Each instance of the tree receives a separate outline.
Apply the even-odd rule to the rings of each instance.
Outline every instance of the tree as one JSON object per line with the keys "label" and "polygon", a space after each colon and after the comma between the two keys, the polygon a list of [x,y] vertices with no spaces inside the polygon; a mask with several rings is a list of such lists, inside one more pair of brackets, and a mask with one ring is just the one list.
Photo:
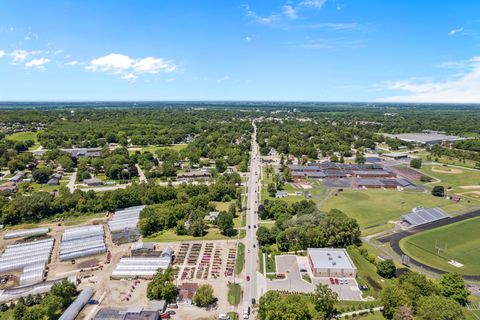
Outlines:
{"label": "tree", "polygon": [[433,295],[420,298],[419,300],[417,314],[418,318],[424,320],[457,320],[466,319],[462,309],[460,305],[453,300],[441,296]]}
{"label": "tree", "polygon": [[206,229],[205,222],[202,220],[204,219],[196,219],[191,223],[189,231],[191,235],[195,237],[200,237],[204,235],[205,233],[205,227]]}
{"label": "tree", "polygon": [[410,167],[417,169],[421,169],[422,165],[422,159],[418,158],[415,158],[410,161]]}
{"label": "tree", "polygon": [[456,273],[447,273],[442,276],[439,284],[440,294],[445,297],[450,298],[454,300],[460,304],[464,306],[468,301],[469,292],[465,286],[465,283],[463,278],[460,274]]}
{"label": "tree", "polygon": [[27,308],[26,307],[23,302],[18,302],[15,306],[13,310],[13,316],[14,320],[23,320]]}
{"label": "tree", "polygon": [[32,172],[32,176],[33,180],[41,184],[43,184],[47,183],[53,171],[48,167],[36,167]]}
{"label": "tree", "polygon": [[[240,208],[241,208],[241,201],[238,201],[241,199],[237,199],[237,206],[236,204],[232,202],[229,206],[228,211],[232,216],[232,217],[236,217],[237,215],[237,211],[236,209],[238,204],[240,204]],[[238,209],[240,210],[242,209]]]}
{"label": "tree", "polygon": [[443,186],[434,186],[432,190],[432,195],[438,197],[444,197],[445,195],[445,190]]}
{"label": "tree", "polygon": [[395,263],[390,259],[386,259],[388,260],[380,261],[377,265],[377,272],[381,277],[389,279],[395,277],[396,269]]}
{"label": "tree", "polygon": [[401,306],[395,314],[394,317],[395,320],[413,320],[414,318],[414,313],[411,307],[409,306]]}
{"label": "tree", "polygon": [[177,293],[177,289],[172,280],[172,271],[171,266],[164,271],[159,270],[154,277],[147,287],[147,297],[152,300],[160,300],[173,301],[176,297]]}
{"label": "tree", "polygon": [[334,316],[336,312],[335,305],[338,301],[338,297],[337,293],[332,291],[328,285],[318,284],[315,290],[313,300],[315,306],[315,310],[323,315],[326,319],[330,319]]}
{"label": "tree", "polygon": [[355,159],[355,162],[359,164],[361,164],[365,163],[366,160],[363,154],[357,152]]}
{"label": "tree", "polygon": [[[313,318],[305,301],[302,297],[293,295],[282,295],[278,292],[274,291],[269,291],[260,297],[257,316],[259,320],[310,320]],[[318,319],[324,319],[319,315]]]}
{"label": "tree", "polygon": [[224,235],[232,235],[233,227],[234,226],[232,214],[229,212],[221,211],[218,215],[216,222],[217,225]]}
{"label": "tree", "polygon": [[267,191],[269,195],[269,196],[274,197],[275,197],[277,189],[275,183],[269,183],[267,186]]}
{"label": "tree", "polygon": [[213,288],[210,284],[204,284],[199,286],[197,291],[194,297],[194,302],[197,306],[201,307],[205,307],[213,303],[218,300],[217,299],[214,295]]}
{"label": "tree", "polygon": [[225,160],[221,158],[215,160],[215,164],[216,170],[220,173],[224,173],[227,168],[227,164]]}
{"label": "tree", "polygon": [[258,227],[257,232],[257,238],[260,244],[263,246],[271,244],[275,242],[275,237],[273,237],[269,229],[266,227],[262,225],[263,226]]}
{"label": "tree", "polygon": [[380,300],[383,306],[382,314],[388,319],[392,319],[394,315],[398,312],[399,308],[403,306],[407,306],[411,305],[411,301],[406,294],[403,289],[396,285],[392,285],[384,288],[380,294]]}
{"label": "tree", "polygon": [[60,301],[62,308],[63,309],[67,308],[74,300],[77,294],[77,290],[75,285],[67,280],[65,279],[60,282],[53,285],[51,289],[49,294],[50,294],[56,297]]}

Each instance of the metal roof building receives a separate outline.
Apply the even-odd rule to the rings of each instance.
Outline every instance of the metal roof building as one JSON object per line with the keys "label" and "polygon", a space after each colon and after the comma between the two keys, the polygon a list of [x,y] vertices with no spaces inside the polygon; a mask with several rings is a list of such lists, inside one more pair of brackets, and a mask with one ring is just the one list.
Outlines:
{"label": "metal roof building", "polygon": [[332,276],[355,277],[357,270],[354,264],[345,249],[329,248],[307,248],[308,257],[308,261],[313,274],[316,277],[328,277]]}
{"label": "metal roof building", "polygon": [[83,289],[76,299],[70,305],[64,312],[60,318],[58,319],[61,320],[75,320],[75,319],[83,308],[91,298],[92,297],[94,292],[92,288],[88,287],[84,289]]}
{"label": "metal roof building", "polygon": [[150,278],[154,276],[158,270],[165,270],[170,266],[172,258],[172,252],[171,248],[166,248],[159,257],[126,257],[122,258],[115,268],[112,274],[112,278],[120,278],[137,277]]}
{"label": "metal roof building", "polygon": [[18,270],[22,270],[20,277],[20,284],[21,286],[44,281],[44,273],[45,267],[49,260],[51,252],[53,248],[54,239],[48,239],[12,245],[8,246],[0,257],[0,272],[8,272]]}
{"label": "metal roof building", "polygon": [[45,234],[49,232],[49,228],[45,227],[41,227],[39,228],[29,229],[14,231],[5,233],[4,238],[5,239],[10,239],[30,236],[39,235]]}
{"label": "metal roof building", "polygon": [[445,212],[441,209],[437,207],[429,208],[418,207],[413,209],[411,213],[402,216],[401,219],[409,224],[414,227],[442,219],[451,217]]}
{"label": "metal roof building", "polygon": [[104,239],[104,230],[102,225],[96,225],[92,226],[88,226],[66,229],[64,231],[60,248],[60,261],[70,260],[81,257],[98,254],[106,252],[106,247]]}

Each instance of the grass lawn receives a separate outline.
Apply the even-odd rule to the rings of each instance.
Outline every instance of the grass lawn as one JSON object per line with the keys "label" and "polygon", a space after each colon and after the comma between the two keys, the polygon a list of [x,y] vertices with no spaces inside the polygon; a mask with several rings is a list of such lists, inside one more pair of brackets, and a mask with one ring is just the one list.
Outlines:
{"label": "grass lawn", "polygon": [[464,162],[457,158],[453,157],[446,156],[438,157],[432,156],[429,152],[425,151],[421,152],[415,153],[415,156],[419,157],[423,160],[430,160],[441,163],[446,164],[456,165],[465,167],[474,168],[475,168],[476,164],[476,162],[472,160],[465,160],[465,162]]}
{"label": "grass lawn", "polygon": [[237,275],[241,273],[244,267],[245,259],[245,246],[243,243],[239,243],[238,246],[238,250],[237,255],[235,272]]}
{"label": "grass lawn", "polygon": [[276,264],[275,255],[273,254],[266,254],[265,258],[266,271],[267,273],[276,272]]}
{"label": "grass lawn", "polygon": [[35,150],[40,146],[38,142],[37,136],[39,132],[18,132],[6,136],[6,140],[7,139],[14,141],[25,141],[30,140],[34,141],[34,145],[33,146],[29,148],[29,151]]}
{"label": "grass lawn", "polygon": [[260,250],[258,250],[259,267],[259,271],[262,275],[264,273],[264,269],[263,256],[263,252]]}
{"label": "grass lawn", "polygon": [[364,297],[370,296],[377,297],[380,290],[383,285],[381,277],[377,274],[376,270],[376,266],[364,258],[360,253],[359,249],[355,247],[350,247],[352,248],[348,248],[348,252],[354,263],[357,268],[357,280],[359,284],[364,284],[368,286],[369,290],[364,292]]}
{"label": "grass lawn", "polygon": [[142,154],[143,153],[147,151],[148,151],[152,153],[155,153],[156,150],[161,149],[169,149],[177,151],[177,152],[182,150],[186,148],[188,144],[173,144],[175,145],[163,146],[149,146],[129,148],[129,153],[132,154],[139,148]]}
{"label": "grass lawn", "polygon": [[[453,271],[467,275],[476,275],[480,274],[480,255],[478,255],[478,249],[480,246],[480,237],[478,237],[478,230],[480,230],[480,217],[477,217],[449,225],[416,234],[401,240],[400,245],[402,249],[415,259],[428,265],[447,271]],[[459,268],[449,264],[448,260],[454,260],[463,264],[464,266]],[[446,248],[445,251],[438,252],[435,242],[437,242],[437,247]]]}
{"label": "grass lawn", "polygon": [[228,300],[229,304],[233,305],[237,305],[240,303],[241,299],[242,292],[241,287],[239,284],[233,284],[233,283],[228,285],[229,289],[228,294]]}
{"label": "grass lawn", "polygon": [[389,190],[369,189],[371,190],[346,190],[338,194],[338,196],[333,196],[323,203],[321,208],[324,212],[333,209],[339,209],[351,217],[357,220],[361,228],[372,227],[387,223],[389,221],[399,219],[402,214],[410,212],[412,208],[419,206],[429,207],[438,206],[436,207],[450,206],[448,212],[465,209],[462,205],[453,203],[452,201],[432,196],[433,195],[417,192]]}
{"label": "grass lawn", "polygon": [[229,312],[228,314],[229,320],[238,320],[239,318],[239,317],[238,313],[234,312]]}
{"label": "grass lawn", "polygon": [[[228,240],[228,239],[232,240],[237,239],[237,235],[233,235],[229,237],[223,235],[218,228],[214,227],[207,227],[206,230],[207,234],[201,237],[196,237],[189,235],[177,235],[174,229],[165,230],[154,234],[148,237],[142,238],[146,242],[166,242],[189,241],[217,240]],[[240,235],[242,238],[242,231]]]}
{"label": "grass lawn", "polygon": [[[433,183],[429,185],[442,185],[447,188],[448,187],[458,188],[459,186],[480,185],[480,171],[476,170],[463,169],[454,167],[448,167],[436,165],[423,165],[420,171],[421,171],[438,179],[442,182]],[[460,172],[458,173],[449,173],[449,171],[454,172]],[[446,172],[437,172],[440,170]],[[465,191],[469,190],[463,189]]]}

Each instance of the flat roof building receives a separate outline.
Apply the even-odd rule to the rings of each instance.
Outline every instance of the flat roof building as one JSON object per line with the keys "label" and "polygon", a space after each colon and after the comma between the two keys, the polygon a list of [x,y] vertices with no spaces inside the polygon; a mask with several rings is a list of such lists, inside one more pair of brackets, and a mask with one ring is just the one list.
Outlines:
{"label": "flat roof building", "polygon": [[334,277],[338,276],[345,277],[356,277],[357,269],[345,249],[331,248],[307,248],[308,260],[310,268],[314,277]]}
{"label": "flat roof building", "polygon": [[390,134],[384,134],[384,136],[391,138],[396,138],[401,140],[405,142],[410,142],[415,143],[421,145],[430,145],[446,143],[451,143],[463,140],[467,139],[466,138],[458,136],[447,135],[442,133],[431,131],[430,132],[426,131],[428,132],[416,133]]}

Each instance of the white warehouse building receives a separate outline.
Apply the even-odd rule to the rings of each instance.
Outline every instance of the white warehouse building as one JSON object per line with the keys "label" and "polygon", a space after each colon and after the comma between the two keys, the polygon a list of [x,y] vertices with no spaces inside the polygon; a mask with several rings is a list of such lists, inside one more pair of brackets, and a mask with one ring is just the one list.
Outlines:
{"label": "white warehouse building", "polygon": [[357,273],[357,269],[345,249],[331,248],[307,248],[308,256],[308,262],[311,270],[314,277],[355,277]]}

